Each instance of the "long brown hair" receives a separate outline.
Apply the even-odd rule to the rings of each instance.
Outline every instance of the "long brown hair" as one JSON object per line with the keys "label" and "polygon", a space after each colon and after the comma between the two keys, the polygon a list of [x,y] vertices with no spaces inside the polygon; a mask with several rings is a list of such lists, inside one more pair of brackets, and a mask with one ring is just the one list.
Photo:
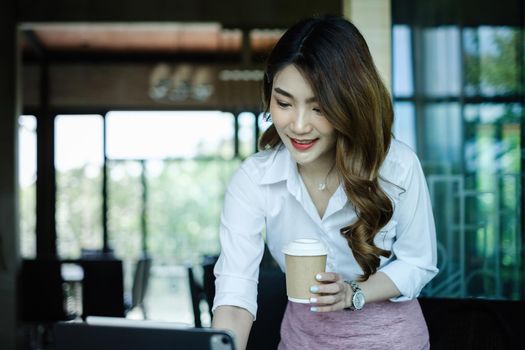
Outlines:
{"label": "long brown hair", "polygon": [[[360,280],[367,280],[371,274],[376,272],[380,262],[380,256],[388,257],[391,253],[374,245],[373,239],[378,232],[393,216],[393,204],[379,184],[379,170],[390,147],[393,116],[391,99],[377,71],[365,40],[355,26],[344,18],[332,16],[308,18],[291,27],[281,38],[272,51],[268,59],[263,88],[263,97],[268,113],[274,77],[282,69],[290,64],[295,65],[309,82],[319,102],[321,110],[336,131],[335,164],[350,203],[354,206],[358,220],[340,229],[364,273]],[[272,124],[260,138],[259,146],[263,149],[273,148],[282,142]]]}

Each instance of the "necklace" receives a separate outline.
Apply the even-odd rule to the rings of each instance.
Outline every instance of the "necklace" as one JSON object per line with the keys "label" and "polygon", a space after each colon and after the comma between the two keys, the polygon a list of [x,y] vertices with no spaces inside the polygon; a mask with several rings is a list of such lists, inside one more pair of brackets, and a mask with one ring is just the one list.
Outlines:
{"label": "necklace", "polygon": [[320,191],[325,191],[327,187],[328,178],[330,174],[334,168],[335,164],[335,162],[334,162],[328,172],[323,182],[319,182],[317,185],[317,189]]}

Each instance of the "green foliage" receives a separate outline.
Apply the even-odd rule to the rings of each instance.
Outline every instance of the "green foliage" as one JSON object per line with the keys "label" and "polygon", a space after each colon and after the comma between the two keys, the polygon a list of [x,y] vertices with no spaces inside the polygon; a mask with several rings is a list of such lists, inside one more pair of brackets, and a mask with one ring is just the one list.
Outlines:
{"label": "green foliage", "polygon": [[[466,85],[474,88],[479,93],[480,91],[485,94],[490,91],[489,95],[500,94],[519,94],[522,90],[520,72],[520,67],[524,64],[519,60],[520,56],[519,50],[521,46],[519,40],[521,36],[518,30],[513,30],[506,28],[493,28],[490,32],[479,30],[475,32],[469,30],[467,37],[477,49],[475,52],[466,52],[464,59],[464,68]],[[480,33],[485,33],[482,39]]]}
{"label": "green foliage", "polygon": [[108,165],[108,233],[109,244],[114,250],[117,255],[123,259],[131,260],[135,261],[140,256],[141,250],[141,221],[142,199],[142,189],[140,175],[141,170],[140,163],[135,161],[120,161],[118,162],[109,162]]}
{"label": "green foliage", "polygon": [[[150,253],[155,259],[157,263],[178,264],[189,262],[197,263],[204,254],[218,254],[219,248],[218,232],[224,192],[230,177],[239,165],[240,160],[218,160],[182,160],[161,162],[154,171],[146,171],[147,196],[146,211],[147,245]],[[102,245],[102,183],[100,170],[95,176],[88,175],[86,166],[57,174],[57,231],[60,256],[64,258],[77,258],[80,254],[81,248],[101,249]],[[135,261],[142,252],[142,227],[141,220],[143,201],[143,189],[141,181],[141,167],[139,161],[109,161],[108,166],[108,225],[109,243],[119,257],[128,261]],[[22,250],[25,257],[35,256],[35,184],[21,189],[21,222]]]}
{"label": "green foliage", "polygon": [[35,235],[36,227],[36,185],[33,181],[31,185],[20,188],[20,200],[19,204],[20,208],[20,222],[21,252],[22,257],[27,258],[32,258],[36,257],[36,233]]}
{"label": "green foliage", "polygon": [[231,174],[238,165],[238,161],[210,160],[186,160],[181,161],[165,163],[160,174],[148,177],[148,246],[153,255],[162,261],[179,263],[191,261],[196,263],[203,254],[217,254],[219,250],[218,231],[224,191]]}
{"label": "green foliage", "polygon": [[86,248],[93,249],[102,247],[102,193],[101,189],[102,185],[100,170],[93,177],[87,165],[64,173],[57,172],[57,193],[56,212],[58,247],[59,256],[66,258],[74,258],[80,255],[81,248]]}

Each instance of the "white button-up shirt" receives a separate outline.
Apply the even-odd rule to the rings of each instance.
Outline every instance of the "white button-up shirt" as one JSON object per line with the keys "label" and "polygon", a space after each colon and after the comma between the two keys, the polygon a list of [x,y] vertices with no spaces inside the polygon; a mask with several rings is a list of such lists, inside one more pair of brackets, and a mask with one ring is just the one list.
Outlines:
{"label": "white button-up shirt", "polygon": [[[226,191],[220,226],[221,253],[214,270],[216,278],[216,291],[213,310],[222,305],[230,305],[245,308],[255,317],[257,309],[257,289],[259,266],[264,250],[264,230],[269,250],[283,271],[285,271],[284,255],[281,251],[286,244],[298,238],[313,238],[322,241],[328,249],[327,271],[337,272],[346,280],[353,280],[363,273],[340,230],[356,220],[356,213],[348,199],[341,184],[330,199],[323,218],[321,218],[298,172],[296,163],[286,148],[282,145],[273,150],[262,151],[246,159],[233,176]],[[409,147],[393,139],[389,151],[380,169],[381,185],[393,202],[394,212],[392,219],[378,232],[374,240],[375,246],[392,251],[389,258],[381,257],[379,270],[386,274],[402,294],[391,301],[405,301],[417,297],[422,289],[438,272],[434,221],[425,178],[417,157]]]}

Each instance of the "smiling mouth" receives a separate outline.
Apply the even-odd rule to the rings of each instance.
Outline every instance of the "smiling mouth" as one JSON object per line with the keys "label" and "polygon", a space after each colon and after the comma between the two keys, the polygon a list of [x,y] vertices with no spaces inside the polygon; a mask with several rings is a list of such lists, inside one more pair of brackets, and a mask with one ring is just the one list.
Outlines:
{"label": "smiling mouth", "polygon": [[292,146],[298,150],[306,150],[312,147],[318,141],[317,137],[316,139],[302,140],[291,138],[290,138]]}

